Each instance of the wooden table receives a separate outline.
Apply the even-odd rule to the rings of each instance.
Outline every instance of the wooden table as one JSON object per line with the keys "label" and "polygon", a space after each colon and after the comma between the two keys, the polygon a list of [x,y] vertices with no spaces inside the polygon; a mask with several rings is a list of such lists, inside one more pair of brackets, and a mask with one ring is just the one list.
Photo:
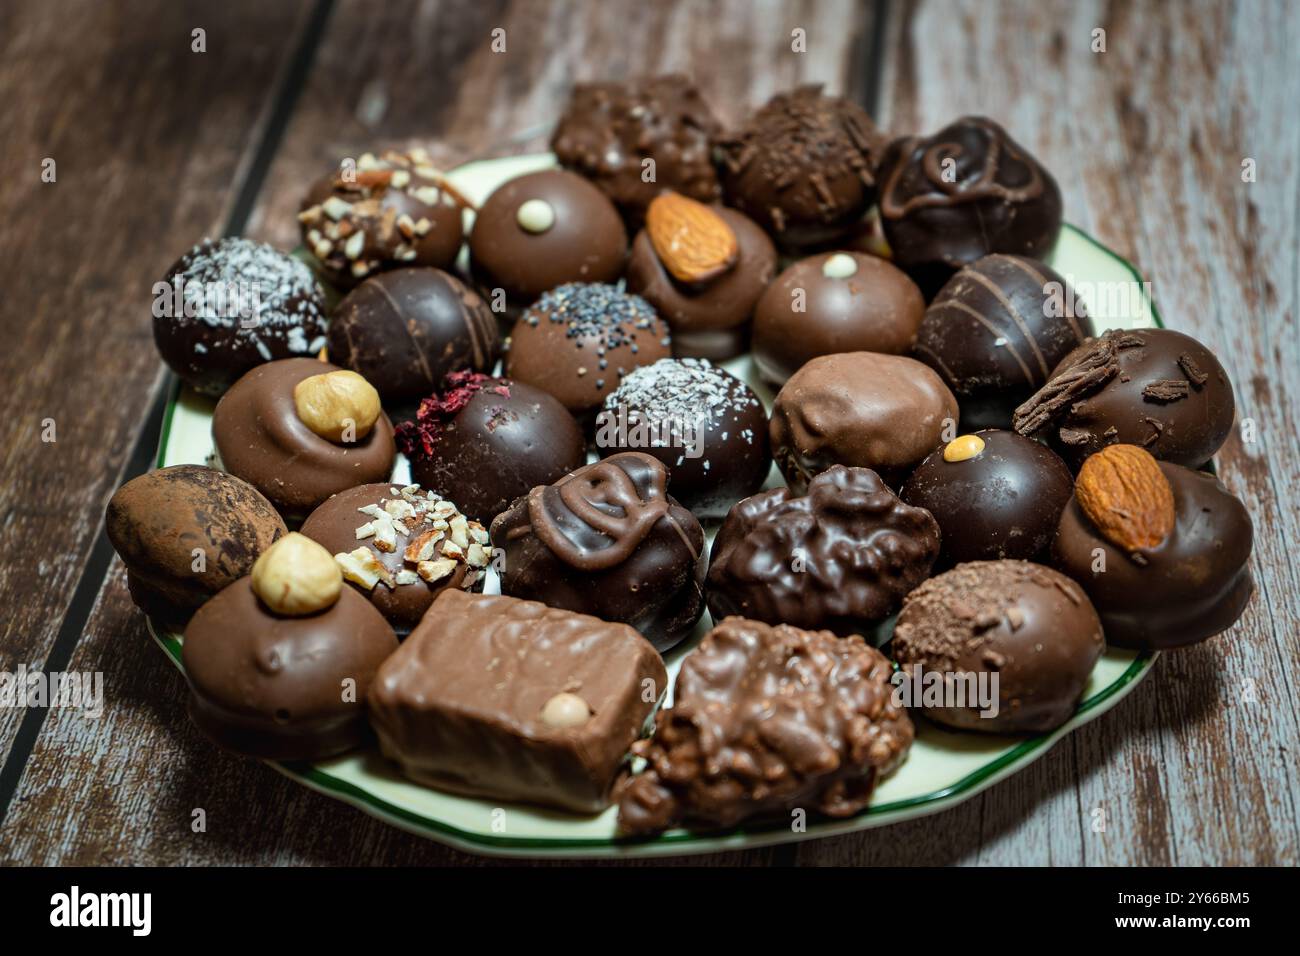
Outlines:
{"label": "wooden table", "polygon": [[[365,0],[236,0],[220,3],[23,1],[7,3],[0,24],[0,137],[7,163],[0,187],[4,333],[0,427],[0,670],[103,671],[107,709],[98,721],[60,710],[0,710],[0,861],[48,864],[472,864],[484,862],[395,830],[206,743],[186,721],[182,680],[150,644],[102,530],[103,505],[118,484],[149,466],[165,377],[151,343],[150,286],[179,254],[202,236],[242,232],[289,247],[297,242],[293,212],[309,178],[375,144],[433,143],[445,162],[541,149],[574,80],[687,70],[728,120],[792,83],[815,80],[862,102],[893,131],[930,130],[967,111],[996,117],[1057,174],[1070,219],[1140,267],[1167,322],[1204,340],[1224,361],[1254,440],[1232,437],[1219,459],[1221,473],[1257,521],[1256,598],[1238,627],[1211,642],[1162,658],[1146,684],[1104,717],[1071,735],[1030,768],[953,810],[918,821],[851,837],[706,858],[715,864],[1111,864],[1296,863],[1300,857],[1297,682],[1300,582],[1295,561],[1300,493],[1300,337],[1296,325],[1300,280],[1300,7],[1282,0],[1105,3],[1080,0],[885,2],[436,0],[376,3]],[[507,52],[491,52],[491,30],[505,28]],[[207,833],[191,832],[193,809],[206,810]],[[794,29],[806,30],[807,53],[791,52]],[[41,181],[45,159],[55,160],[56,182]],[[193,52],[195,28],[205,30],[206,52]],[[1095,808],[1105,810],[1105,832],[1092,829]],[[48,419],[58,440],[41,441]]]}

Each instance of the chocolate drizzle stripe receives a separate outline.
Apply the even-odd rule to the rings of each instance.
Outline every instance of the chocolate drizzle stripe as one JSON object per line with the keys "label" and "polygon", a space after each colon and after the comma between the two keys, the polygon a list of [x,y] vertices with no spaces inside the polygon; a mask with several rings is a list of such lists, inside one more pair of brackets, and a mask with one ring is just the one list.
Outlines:
{"label": "chocolate drizzle stripe", "polygon": [[933,364],[940,372],[943,378],[949,382],[955,382],[957,377],[942,359],[939,355],[922,343],[918,342],[914,345],[914,351],[918,353],[923,353],[929,357]]}
{"label": "chocolate drizzle stripe", "polygon": [[[1049,283],[1048,278],[1019,257],[998,255],[998,259],[1012,265],[1031,277],[1044,291]],[[1079,325],[1074,309],[1063,309],[1062,310],[1064,316],[1068,321],[1077,341],[1082,342],[1087,336]]]}
{"label": "chocolate drizzle stripe", "polygon": [[968,274],[987,289],[1003,307],[1011,321],[1020,332],[1033,351],[1044,379],[1050,375],[1051,371],[1035,339],[1024,318],[1002,289],[980,271],[972,269]]}
{"label": "chocolate drizzle stripe", "polygon": [[[967,314],[987,329],[995,338],[1005,338],[1004,331],[966,303],[955,300],[950,300],[943,303],[944,307],[950,307]],[[1032,384],[1034,381],[1031,370],[1017,348],[1007,339],[1007,349],[1020,367],[1026,382]]]}
{"label": "chocolate drizzle stripe", "polygon": [[[382,282],[373,284],[388,303],[399,320],[399,324],[406,334],[411,346],[408,353],[419,365],[421,373],[425,380],[432,383],[436,382],[434,373],[428,362],[423,349],[415,339],[410,323],[401,319],[405,313],[399,304],[393,298]],[[479,351],[475,348],[476,366],[484,363],[477,358]],[[351,342],[349,327],[349,342]]]}

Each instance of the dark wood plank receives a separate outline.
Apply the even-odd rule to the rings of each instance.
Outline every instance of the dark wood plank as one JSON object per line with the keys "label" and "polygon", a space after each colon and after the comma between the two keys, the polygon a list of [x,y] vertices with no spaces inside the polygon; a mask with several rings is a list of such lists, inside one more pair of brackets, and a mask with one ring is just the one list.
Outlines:
{"label": "dark wood plank", "polygon": [[[1295,334],[1299,298],[1300,127],[1290,120],[1300,93],[1300,18],[1294,5],[1280,2],[1132,4],[1028,0],[995,4],[946,1],[899,6],[892,24],[881,119],[896,131],[931,130],[965,112],[992,114],[1054,171],[1065,195],[1067,217],[1134,262],[1148,279],[1166,324],[1193,334],[1218,353],[1236,386],[1240,418],[1257,423],[1258,442],[1231,438],[1219,459],[1220,474],[1249,507],[1256,524],[1256,597],[1240,625],[1209,643],[1166,656],[1131,698],[1057,747],[1032,768],[950,812],[888,831],[801,847],[799,860],[879,865],[918,862],[1072,864],[1293,864],[1300,858],[1294,754],[1300,735],[1295,707],[1300,598],[1293,550],[1299,537],[1300,448],[1294,423],[1300,407],[1300,347]],[[1240,165],[1247,156],[1258,162],[1258,182],[1243,184]],[[1106,29],[1106,53],[1091,53],[1092,29]],[[1106,832],[1093,833],[1091,812],[1106,812]]]}

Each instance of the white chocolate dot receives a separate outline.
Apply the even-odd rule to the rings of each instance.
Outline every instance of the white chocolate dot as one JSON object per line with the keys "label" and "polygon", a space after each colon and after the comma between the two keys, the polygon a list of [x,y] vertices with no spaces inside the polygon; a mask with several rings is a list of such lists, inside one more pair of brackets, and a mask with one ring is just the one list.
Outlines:
{"label": "white chocolate dot", "polygon": [[555,223],[555,211],[549,203],[541,199],[529,199],[519,206],[517,212],[517,222],[525,231],[535,234],[547,232]]}
{"label": "white chocolate dot", "polygon": [[542,708],[541,721],[551,727],[568,728],[582,726],[591,716],[590,707],[584,699],[572,693],[562,692],[551,697]]}
{"label": "white chocolate dot", "polygon": [[845,253],[834,253],[824,261],[822,269],[823,275],[828,278],[845,279],[855,275],[858,270],[858,264],[854,257]]}

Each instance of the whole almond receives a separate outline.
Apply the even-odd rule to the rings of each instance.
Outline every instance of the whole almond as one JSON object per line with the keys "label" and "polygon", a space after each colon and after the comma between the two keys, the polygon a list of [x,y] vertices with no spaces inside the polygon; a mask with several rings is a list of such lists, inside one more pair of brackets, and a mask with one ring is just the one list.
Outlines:
{"label": "whole almond", "polygon": [[679,281],[693,284],[707,281],[723,273],[734,265],[738,256],[738,245],[734,231],[716,211],[707,205],[680,194],[668,192],[657,196],[649,205],[646,216],[646,228],[656,254],[673,277]]}
{"label": "whole almond", "polygon": [[1075,494],[1081,508],[1105,539],[1128,553],[1157,547],[1167,539],[1175,524],[1175,506],[1172,490],[1156,459],[1147,451],[1135,445],[1115,444],[1087,458],[1081,469],[1076,482]]}

